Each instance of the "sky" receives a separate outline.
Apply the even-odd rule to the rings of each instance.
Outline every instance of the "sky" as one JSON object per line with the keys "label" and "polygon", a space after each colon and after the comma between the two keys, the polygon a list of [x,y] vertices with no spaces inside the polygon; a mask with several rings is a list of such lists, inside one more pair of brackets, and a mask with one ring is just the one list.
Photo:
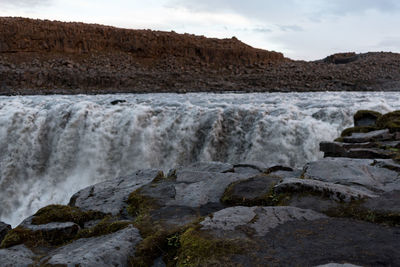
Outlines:
{"label": "sky", "polygon": [[14,16],[45,19],[64,21],[74,21],[103,24],[126,28],[139,29],[147,29],[188,33],[220,38],[230,38],[234,36],[253,47],[282,52],[287,57],[300,60],[317,60],[338,52],[355,52],[360,53],[372,51],[385,51],[400,52],[400,0],[235,0],[86,0],[0,0],[0,16]]}

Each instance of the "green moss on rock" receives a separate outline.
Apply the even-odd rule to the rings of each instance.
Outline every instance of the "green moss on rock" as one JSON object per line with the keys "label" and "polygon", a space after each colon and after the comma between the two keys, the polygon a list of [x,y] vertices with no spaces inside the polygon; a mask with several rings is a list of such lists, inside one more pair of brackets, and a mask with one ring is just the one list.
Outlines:
{"label": "green moss on rock", "polygon": [[6,248],[17,245],[25,243],[27,246],[32,247],[36,247],[40,245],[46,245],[48,244],[44,239],[41,232],[34,232],[28,229],[19,226],[9,231],[1,243],[0,248]]}
{"label": "green moss on rock", "polygon": [[234,264],[231,260],[231,256],[237,254],[241,254],[245,252],[246,244],[243,244],[243,241],[239,242],[232,239],[219,239],[199,230],[195,226],[186,230],[180,237],[179,241],[180,245],[176,257],[176,266],[233,266]]}
{"label": "green moss on rock", "polygon": [[272,183],[267,193],[261,195],[255,198],[251,198],[251,199],[235,195],[235,187],[239,184],[246,181],[238,181],[229,185],[226,189],[220,200],[224,204],[231,206],[274,206],[283,205],[291,197],[287,194],[278,194],[274,192],[274,187],[277,183]]}
{"label": "green moss on rock", "polygon": [[81,229],[78,233],[76,237],[76,239],[82,238],[86,238],[104,235],[110,234],[118,231],[127,227],[129,225],[134,223],[130,221],[115,221],[111,216],[107,216],[94,226],[90,228]]}
{"label": "green moss on rock", "polygon": [[392,132],[399,132],[400,130],[400,110],[396,111],[395,111],[382,115],[377,121],[377,126],[382,129],[385,128],[389,129],[391,133]]}
{"label": "green moss on rock", "polygon": [[342,204],[340,207],[331,209],[325,212],[328,216],[335,217],[351,218],[353,219],[365,221],[373,223],[383,224],[391,226],[400,226],[400,213],[392,212],[380,212],[367,209],[362,207],[363,199],[358,201],[354,201],[350,203],[346,204]]}
{"label": "green moss on rock", "polygon": [[370,110],[360,110],[355,113],[353,117],[355,122],[364,118],[368,118],[376,120],[382,116],[382,114],[378,112]]}
{"label": "green moss on rock", "polygon": [[54,222],[73,222],[81,226],[86,222],[92,220],[101,219],[105,217],[104,213],[96,211],[81,211],[79,208],[62,205],[49,205],[49,206],[42,208],[33,216],[32,220],[32,224],[38,225],[43,224]]}

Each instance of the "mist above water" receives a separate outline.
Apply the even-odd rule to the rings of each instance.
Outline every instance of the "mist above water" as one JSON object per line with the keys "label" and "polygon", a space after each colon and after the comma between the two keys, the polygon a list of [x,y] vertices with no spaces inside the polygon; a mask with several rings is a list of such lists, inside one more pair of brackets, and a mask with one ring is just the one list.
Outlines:
{"label": "mist above water", "polygon": [[[177,165],[183,165],[198,161],[218,161],[234,163],[260,161],[270,165],[286,165],[300,169],[305,163],[323,157],[319,150],[319,141],[336,139],[342,129],[353,125],[352,116],[358,109],[370,109],[385,113],[400,108],[400,93],[380,93],[320,92],[316,93],[296,93],[210,94],[200,93],[179,95],[175,94],[108,95],[88,96],[28,96],[0,97],[0,220],[15,225],[38,209],[51,203],[68,203],[70,196],[78,190],[95,183],[130,173],[137,169],[156,168],[167,170]],[[114,106],[109,103],[117,99],[127,101]]]}

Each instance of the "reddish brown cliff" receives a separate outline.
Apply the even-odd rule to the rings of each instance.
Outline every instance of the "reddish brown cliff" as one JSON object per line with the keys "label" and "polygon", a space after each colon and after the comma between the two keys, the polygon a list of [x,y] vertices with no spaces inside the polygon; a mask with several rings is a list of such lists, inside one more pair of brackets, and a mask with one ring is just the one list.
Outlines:
{"label": "reddish brown cliff", "polygon": [[186,34],[178,34],[174,32],[165,32],[145,30],[136,30],[122,29],[93,24],[73,23],[68,23],[27,19],[23,18],[0,18],[0,53],[30,52],[51,53],[99,53],[126,53],[131,57],[159,60],[163,58],[170,58],[185,59],[182,61],[200,61],[205,63],[218,65],[235,64],[244,64],[265,63],[282,60],[284,56],[280,53],[267,51],[253,48],[241,42],[235,38],[229,39],[214,39]]}
{"label": "reddish brown cliff", "polygon": [[0,18],[0,94],[105,93],[134,92],[188,92],[205,91],[210,92],[233,91],[258,92],[273,91],[328,91],[347,90],[356,91],[376,90],[400,90],[400,54],[390,53],[371,53],[363,54],[347,53],[335,54],[323,60],[313,62],[295,61],[283,57],[281,53],[252,48],[236,39],[215,39],[185,34],[144,30],[132,30],[82,23],[68,23],[20,18]]}

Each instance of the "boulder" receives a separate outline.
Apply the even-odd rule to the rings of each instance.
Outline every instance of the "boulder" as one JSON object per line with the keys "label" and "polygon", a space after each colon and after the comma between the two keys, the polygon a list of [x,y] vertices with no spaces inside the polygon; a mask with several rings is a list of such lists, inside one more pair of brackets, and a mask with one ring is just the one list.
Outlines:
{"label": "boulder", "polygon": [[399,111],[395,111],[385,114],[378,118],[376,123],[378,127],[382,128],[386,128],[390,130],[390,132],[399,132],[400,130],[400,111],[398,110]]}
{"label": "boulder", "polygon": [[357,113],[353,116],[354,120],[354,126],[375,126],[376,124],[377,119],[381,117],[382,115],[381,113],[369,110],[360,110],[356,112]]}
{"label": "boulder", "polygon": [[25,267],[32,266],[34,262],[34,260],[35,254],[29,249],[24,245],[20,245],[5,249],[0,249],[0,262],[2,267]]}
{"label": "boulder", "polygon": [[143,185],[149,183],[155,178],[163,176],[162,171],[158,170],[144,170],[142,171],[138,171],[131,175],[110,180],[90,186],[78,192],[71,197],[69,205],[85,210],[94,210],[114,215],[118,215],[123,212],[127,205],[126,202],[130,193],[134,191]]}
{"label": "boulder", "polygon": [[386,191],[386,192],[400,189],[400,182],[399,175],[397,172],[387,169],[374,166],[374,160],[364,159],[336,158],[326,158],[306,164],[304,168],[304,178],[339,184],[349,186],[353,188],[358,189],[367,193],[371,191],[377,193]]}
{"label": "boulder", "polygon": [[118,100],[114,100],[109,103],[112,105],[116,105],[121,103],[125,103],[126,101],[127,100],[123,100],[117,99]]}
{"label": "boulder", "polygon": [[8,232],[9,231],[11,230],[11,226],[2,222],[0,222],[0,245],[2,241],[5,236]]}
{"label": "boulder", "polygon": [[42,260],[42,264],[73,267],[76,266],[96,266],[100,267],[113,266],[130,266],[129,260],[135,253],[135,247],[141,240],[141,238],[138,230],[132,226],[129,226],[112,234],[97,237],[87,238],[82,238],[55,250]]}
{"label": "boulder", "polygon": [[80,229],[79,225],[72,222],[54,222],[43,224],[38,225],[32,224],[33,215],[23,221],[20,225],[10,231],[3,241],[1,245],[6,248],[21,244],[27,244],[31,246],[52,245],[57,245],[65,243],[74,238]]}

